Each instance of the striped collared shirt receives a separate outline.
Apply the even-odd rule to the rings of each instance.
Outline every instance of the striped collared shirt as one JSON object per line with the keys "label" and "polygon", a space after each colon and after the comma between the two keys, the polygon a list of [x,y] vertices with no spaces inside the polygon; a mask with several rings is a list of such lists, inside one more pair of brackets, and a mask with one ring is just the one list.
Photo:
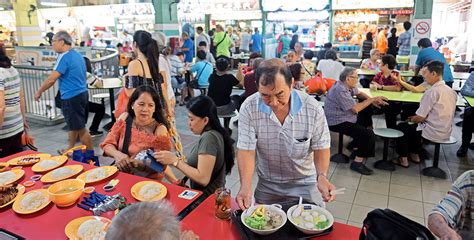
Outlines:
{"label": "striped collared shirt", "polygon": [[440,214],[445,219],[449,226],[458,232],[463,238],[461,239],[474,239],[474,170],[469,170],[462,174],[453,184],[447,195],[443,198],[439,204],[435,206],[435,207],[430,214]]}
{"label": "striped collared shirt", "polygon": [[4,114],[4,120],[3,125],[0,126],[0,139],[4,139],[15,135],[23,131],[23,119],[21,114],[20,103],[20,85],[21,85],[19,73],[17,71],[13,66],[9,68],[0,68],[0,91],[4,91],[5,102],[6,108]]}
{"label": "striped collared shirt", "polygon": [[329,126],[333,126],[345,122],[356,123],[357,119],[357,113],[351,110],[356,103],[356,101],[353,96],[358,94],[358,88],[348,88],[342,81],[337,81],[335,85],[330,89],[327,95],[325,102],[325,106],[324,110],[327,120]]}
{"label": "striped collared shirt", "polygon": [[296,90],[292,90],[290,100],[290,109],[289,114],[285,119],[283,124],[281,124],[269,106],[264,103],[259,93],[255,93],[246,99],[241,108],[239,118],[239,128],[237,148],[243,150],[256,150],[257,158],[257,172],[259,177],[267,181],[275,183],[283,183],[287,182],[307,184],[316,182],[316,169],[313,161],[312,150],[330,149],[330,137],[328,128],[322,107],[316,100],[305,93]]}

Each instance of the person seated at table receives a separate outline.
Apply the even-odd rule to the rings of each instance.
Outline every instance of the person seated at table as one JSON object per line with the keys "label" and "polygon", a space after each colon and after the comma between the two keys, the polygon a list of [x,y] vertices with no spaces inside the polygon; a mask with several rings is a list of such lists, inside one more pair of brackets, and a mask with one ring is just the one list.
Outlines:
{"label": "person seated at table", "polygon": [[[216,105],[217,109],[217,115],[220,116],[225,115],[229,115],[233,114],[236,108],[234,103],[231,101],[230,94],[231,96],[233,86],[237,86],[239,83],[237,79],[233,75],[228,73],[229,68],[230,64],[226,58],[218,58],[216,65],[216,70],[209,78],[209,83],[208,96],[213,100]],[[224,120],[224,127],[231,135],[231,131],[229,127],[230,122],[230,118],[225,117]]]}
{"label": "person seated at table", "polygon": [[[117,120],[104,140],[100,145],[105,155],[114,158],[116,166],[123,172],[138,174],[143,174],[149,178],[162,179],[163,175],[154,171],[142,161],[135,159],[136,155],[144,150],[151,149],[155,151],[168,151],[172,148],[168,132],[169,124],[165,116],[163,104],[155,90],[149,86],[141,86],[136,88],[131,97],[127,107],[127,112],[123,113]],[[169,181],[175,183],[177,179],[169,168],[165,168],[164,174]],[[131,129],[130,135],[128,139],[125,138],[127,126]]]}
{"label": "person seated at table", "polygon": [[448,240],[474,239],[474,224],[473,219],[474,205],[472,204],[474,201],[474,170],[468,170],[459,176],[454,182],[451,188],[439,204],[437,204],[428,216],[428,227],[439,239]]}
{"label": "person seated at table", "polygon": [[301,63],[303,67],[305,74],[303,80],[303,82],[305,82],[314,76],[316,66],[315,63],[312,62],[314,55],[313,51],[309,50],[306,50],[303,55],[303,59]]}
{"label": "person seated at table", "polygon": [[207,96],[201,96],[190,99],[186,106],[188,110],[189,124],[190,130],[195,134],[200,136],[198,142],[191,148],[191,152],[187,157],[187,162],[181,160],[173,153],[169,151],[163,151],[155,152],[155,158],[161,163],[165,165],[172,165],[190,179],[190,188],[204,192],[198,203],[202,201],[210,195],[214,193],[216,189],[225,186],[225,175],[229,174],[234,164],[234,156],[233,141],[230,137],[229,133],[222,127],[217,115],[217,109],[212,99]]}
{"label": "person seated at table", "polygon": [[139,202],[131,205],[120,211],[120,214],[114,217],[108,228],[105,238],[107,240],[119,240],[154,239],[177,240],[196,240],[200,238],[191,231],[181,231],[179,222],[173,211],[173,205],[166,200],[159,200],[161,201],[147,202]]}
{"label": "person seated at table", "polygon": [[321,49],[321,50],[317,52],[317,62],[318,64],[320,60],[325,59],[325,55],[328,50],[332,49],[332,43],[328,42],[323,45],[323,49]]}
{"label": "person seated at table", "polygon": [[[381,54],[380,54],[379,50],[378,50],[374,48],[370,50],[370,58],[367,58],[363,60],[361,64],[360,69],[367,70],[374,70],[378,72],[379,70],[379,62]],[[360,83],[364,88],[368,88],[371,81],[371,79],[366,77],[364,77],[360,79]]]}
{"label": "person seated at table", "polygon": [[392,55],[388,54],[381,57],[381,61],[379,67],[380,71],[375,75],[370,84],[375,86],[370,86],[378,89],[388,91],[401,91],[401,87],[399,82],[395,80],[401,74],[395,70],[396,64],[396,59]]}
{"label": "person seated at table", "polygon": [[324,78],[328,78],[337,80],[344,67],[337,59],[338,59],[336,50],[331,49],[326,51],[325,59],[320,60],[317,66],[317,70],[322,72],[322,77]]}
{"label": "person seated at table", "polygon": [[299,61],[299,58],[294,50],[289,50],[287,55],[284,58],[287,65],[290,65]]}
{"label": "person seated at table", "polygon": [[253,62],[258,58],[262,58],[261,54],[259,53],[254,52],[249,55],[249,59],[248,64],[241,64],[241,62],[238,66],[238,70],[236,76],[236,77],[239,81],[240,86],[244,86],[244,79],[246,75],[251,74],[252,74],[255,69],[254,67],[253,69]]}
{"label": "person seated at table", "polygon": [[[202,50],[206,52],[206,61],[210,63],[214,66],[216,62],[215,58],[214,57],[210,52],[208,48],[207,43],[204,41],[202,41],[198,43],[198,46],[197,51]],[[196,59],[196,62],[201,61],[200,59]]]}
{"label": "person seated at table", "polygon": [[[462,125],[462,143],[460,147],[457,152],[457,157],[463,157],[467,155],[468,148],[474,149],[471,147],[469,147],[472,138],[472,134],[474,131],[474,106],[465,108],[464,117]],[[461,94],[465,96],[469,96],[474,97],[474,72],[471,72],[469,76],[461,90]]]}
{"label": "person seated at table", "polygon": [[297,90],[304,90],[304,86],[303,79],[305,73],[301,63],[295,63],[291,65],[290,64],[289,68],[291,72],[293,79],[293,88]]}
{"label": "person seated at table", "polygon": [[[91,124],[89,128],[89,132],[92,138],[93,137],[102,136],[103,132],[98,130],[100,124],[105,114],[105,106],[102,105],[94,102],[88,101],[88,112],[89,112],[95,113]],[[89,58],[85,57],[84,58],[86,66],[86,81],[89,87],[90,86],[97,87],[101,87],[102,84],[103,86],[102,80],[98,78],[94,75],[92,73],[92,66],[90,61]],[[86,118],[87,120],[87,116],[86,114]]]}
{"label": "person seated at table", "polygon": [[[199,61],[194,64],[190,69],[191,73],[197,74],[192,78],[197,82],[198,88],[206,88],[210,85],[208,80],[213,71],[213,66],[206,60],[206,56],[207,56],[206,52],[202,50],[198,50],[196,56]],[[194,97],[194,90],[187,84],[186,88],[189,93],[191,97]]]}
{"label": "person seated at table", "polygon": [[409,167],[408,159],[416,163],[420,163],[419,153],[421,149],[422,137],[431,141],[445,141],[450,138],[457,99],[457,94],[442,81],[444,64],[439,61],[431,61],[426,64],[422,73],[425,80],[431,87],[424,93],[419,106],[414,116],[409,117],[409,121],[417,124],[403,123],[397,124],[397,129],[403,132],[404,136],[396,139],[396,150],[400,157],[394,161],[394,163],[405,168]]}
{"label": "person seated at table", "polygon": [[[396,78],[394,76],[393,80],[394,80],[398,83],[399,83],[402,88],[402,90],[405,89],[411,92],[416,93],[423,93],[431,86],[425,81],[424,80],[421,84],[415,85],[417,86],[410,84],[412,83],[407,82],[405,78],[401,77],[400,73]],[[421,75],[424,69],[423,67],[420,71]]]}
{"label": "person seated at table", "polygon": [[423,38],[418,41],[417,45],[420,49],[417,56],[416,63],[415,67],[410,67],[414,70],[415,76],[417,76],[421,68],[427,63],[431,61],[438,61],[443,63],[444,67],[444,71],[442,76],[442,80],[450,87],[452,87],[453,77],[450,66],[448,64],[443,54],[434,49],[431,42],[429,38]]}
{"label": "person seated at table", "polygon": [[[355,152],[355,160],[350,164],[350,169],[364,175],[372,175],[374,171],[370,169],[363,164],[363,160],[369,157],[373,157],[375,153],[375,136],[372,130],[363,125],[358,118],[358,114],[363,114],[371,105],[379,108],[384,105],[387,105],[385,97],[370,97],[363,93],[358,91],[357,85],[358,79],[357,69],[350,67],[345,67],[342,72],[339,79],[336,83],[329,91],[326,98],[324,110],[330,131],[338,132],[350,136],[354,139],[353,144]],[[356,103],[354,96],[360,99],[360,103]]]}

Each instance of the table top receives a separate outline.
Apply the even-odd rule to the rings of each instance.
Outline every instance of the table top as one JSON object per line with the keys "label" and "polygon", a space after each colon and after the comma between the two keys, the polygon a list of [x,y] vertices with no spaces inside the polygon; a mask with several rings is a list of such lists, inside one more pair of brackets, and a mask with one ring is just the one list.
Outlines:
{"label": "table top", "polygon": [[103,81],[103,86],[99,88],[97,87],[88,85],[88,88],[91,89],[114,89],[121,88],[122,86],[122,80],[119,78],[104,78]]}
{"label": "table top", "polygon": [[[377,74],[378,72],[377,70],[359,69],[357,69],[357,71],[359,75],[363,75],[372,76]],[[400,71],[400,75],[403,77],[414,77],[415,75],[415,73],[413,71],[409,70],[407,71]]]}
{"label": "table top", "polygon": [[[239,233],[235,226],[229,221],[221,220],[215,217],[214,212],[215,214],[215,196],[211,195],[202,203],[181,221],[181,227],[185,230],[191,230],[201,238],[199,239],[221,239],[234,240],[240,239]],[[315,238],[319,240],[349,240],[358,239],[360,229],[356,227],[335,222],[333,226],[333,231],[327,235]],[[232,209],[238,209],[237,204],[233,198],[232,205]]]}
{"label": "table top", "polygon": [[468,79],[470,75],[470,73],[464,72],[453,72],[452,75],[453,75],[453,79],[457,79],[464,80]]}
{"label": "table top", "polygon": [[[59,208],[51,202],[47,207],[35,213],[26,215],[16,214],[12,209],[11,205],[7,207],[0,209],[0,227],[28,239],[65,239],[66,237],[64,230],[67,223],[76,218],[84,216],[93,216],[92,212],[84,210],[74,205],[64,208]],[[127,203],[133,202],[137,202],[132,196],[130,192],[131,187],[136,183],[145,180],[151,180],[142,177],[131,175],[126,173],[118,172],[112,177],[121,181],[112,192],[106,192],[101,188],[109,182],[112,178],[93,184],[87,184],[87,186],[94,186],[96,191],[102,194],[113,195],[118,193],[127,198]],[[166,199],[172,203],[176,214],[188,207],[197,197],[192,200],[178,199],[178,195],[185,190],[185,188],[162,182],[166,187],[168,191]],[[30,166],[22,168],[25,170],[25,176],[20,179],[19,184],[29,180],[33,173]],[[15,157],[33,153],[33,151],[26,151],[24,152],[0,159],[0,162],[5,162]],[[43,187],[43,183],[39,180],[34,186],[26,188],[26,192]],[[111,219],[114,215],[113,212],[107,212],[101,216]],[[72,160],[68,160],[66,165],[81,164]],[[84,171],[94,167],[83,163]],[[203,193],[196,191],[200,193],[198,196]]]}
{"label": "table top", "polygon": [[469,106],[474,107],[474,97],[463,96],[465,100],[466,100],[469,105]]}
{"label": "table top", "polygon": [[338,59],[342,62],[349,63],[356,63],[360,64],[362,61],[362,59],[348,58],[340,58]]}
{"label": "table top", "polygon": [[[383,96],[384,97],[388,98],[389,101],[410,102],[417,103],[421,102],[421,99],[423,95],[423,93],[416,93],[408,91],[391,91],[377,90],[375,91],[368,88],[359,88],[359,91],[364,93],[371,97]],[[462,98],[458,95],[456,106],[465,106],[465,104]]]}

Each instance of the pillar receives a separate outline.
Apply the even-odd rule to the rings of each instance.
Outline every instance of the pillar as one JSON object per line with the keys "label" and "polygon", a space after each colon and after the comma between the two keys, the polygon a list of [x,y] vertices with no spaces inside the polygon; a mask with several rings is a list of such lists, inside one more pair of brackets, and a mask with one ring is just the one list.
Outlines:
{"label": "pillar", "polygon": [[153,0],[152,2],[154,7],[155,13],[155,20],[154,31],[159,31],[164,33],[168,38],[173,37],[179,37],[179,30],[180,28],[178,22],[177,9],[177,5],[176,0]]}
{"label": "pillar", "polygon": [[417,43],[421,38],[430,38],[431,35],[432,21],[433,0],[416,0],[414,10],[414,16],[411,22],[413,27],[410,30],[412,34],[411,43],[410,66],[414,66],[419,50]]}
{"label": "pillar", "polygon": [[37,46],[43,42],[42,36],[42,32],[39,26],[37,13],[38,11],[37,0],[11,0],[14,9],[16,20],[16,31],[17,41],[19,46]]}

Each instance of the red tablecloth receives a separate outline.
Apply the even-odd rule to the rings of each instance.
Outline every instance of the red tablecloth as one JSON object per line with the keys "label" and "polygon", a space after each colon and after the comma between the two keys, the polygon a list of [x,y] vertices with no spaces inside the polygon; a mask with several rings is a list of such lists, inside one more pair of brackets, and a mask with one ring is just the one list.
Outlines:
{"label": "red tablecloth", "polygon": [[[0,210],[0,227],[26,238],[27,239],[67,239],[64,231],[65,227],[69,221],[79,217],[92,215],[92,212],[81,209],[75,205],[64,208],[59,208],[52,203],[45,208],[35,213],[27,215],[23,215],[17,214],[12,210],[11,205]],[[113,195],[118,193],[127,198],[127,202],[136,202],[130,192],[131,187],[136,183],[148,179],[120,172],[111,177],[99,183],[87,185],[95,187],[97,192],[102,194]],[[175,185],[160,182],[167,187],[168,192],[166,199],[172,203],[177,214],[191,204],[193,200],[178,199],[178,195],[186,189]],[[121,180],[112,192],[106,192],[101,188],[113,178]],[[19,181],[22,183],[30,179],[35,173],[32,172],[31,167],[22,167],[25,171],[25,176]],[[24,152],[0,159],[0,162],[5,162],[15,157],[36,152],[28,151]],[[38,181],[35,185],[26,189],[26,192],[36,189],[42,188],[42,182]],[[101,215],[110,219],[115,215],[111,212]],[[68,160],[66,165],[81,164],[72,160]],[[84,171],[91,168],[89,165],[84,164]],[[200,191],[198,196],[202,194]]]}
{"label": "red tablecloth", "polygon": [[[215,196],[211,195],[200,205],[195,209],[181,221],[182,227],[185,230],[191,230],[201,238],[199,239],[227,239],[225,240],[240,239],[239,234],[237,230],[230,221],[226,221],[216,218],[214,214],[215,212],[214,206],[215,202]],[[348,240],[359,239],[360,229],[352,226],[335,222],[333,226],[333,231],[328,235],[315,238],[313,239],[324,240]],[[231,205],[233,209],[238,208],[234,200]]]}

